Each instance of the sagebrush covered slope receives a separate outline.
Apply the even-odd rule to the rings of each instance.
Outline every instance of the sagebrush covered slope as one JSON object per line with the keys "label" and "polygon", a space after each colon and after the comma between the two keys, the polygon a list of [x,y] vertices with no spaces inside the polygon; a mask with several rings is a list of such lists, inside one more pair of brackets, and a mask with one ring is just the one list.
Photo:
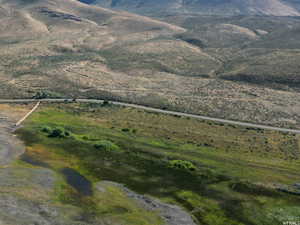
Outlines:
{"label": "sagebrush covered slope", "polygon": [[289,16],[300,16],[299,9],[300,3],[296,1],[288,0],[218,0],[81,0],[81,1],[92,4],[98,4],[106,7],[123,9],[141,13],[155,13],[159,11],[186,13],[190,12],[208,15],[208,14],[229,15],[256,15]]}
{"label": "sagebrush covered slope", "polygon": [[[27,91],[34,93],[36,88],[53,87],[64,90],[68,87],[75,84],[92,83],[97,84],[90,69],[97,68],[98,78],[111,73],[106,66],[105,59],[100,55],[100,50],[112,46],[124,45],[140,41],[145,41],[163,35],[174,34],[184,31],[184,29],[170,24],[139,16],[126,13],[118,13],[97,7],[88,6],[72,0],[56,1],[40,1],[1,1],[0,19],[1,19],[0,31],[1,64],[1,94],[16,95],[23,95]],[[86,75],[81,76],[78,72],[81,68],[86,69]],[[7,92],[7,89],[15,93]]]}
{"label": "sagebrush covered slope", "polygon": [[118,12],[81,3],[75,0],[33,1],[18,0],[6,1],[1,0],[0,13],[0,98],[16,98],[33,97],[38,92],[45,92],[48,97],[86,97],[115,99],[149,105],[232,119],[274,124],[299,126],[300,104],[298,66],[300,44],[297,38],[299,25],[299,18],[255,17],[227,17],[184,15],[167,16],[158,20],[125,12]]}

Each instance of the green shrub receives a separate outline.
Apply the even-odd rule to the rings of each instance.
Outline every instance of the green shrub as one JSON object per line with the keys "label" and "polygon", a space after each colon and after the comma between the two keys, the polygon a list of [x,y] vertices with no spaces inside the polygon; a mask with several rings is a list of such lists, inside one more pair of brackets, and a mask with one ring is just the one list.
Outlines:
{"label": "green shrub", "polygon": [[33,97],[33,98],[38,99],[43,99],[48,97],[47,93],[40,91],[36,93]]}
{"label": "green shrub", "polygon": [[68,131],[64,131],[64,136],[66,137],[68,137],[72,134]]}
{"label": "green shrub", "polygon": [[98,150],[108,151],[109,152],[114,151],[118,151],[120,150],[119,146],[118,146],[110,141],[106,140],[101,140],[94,144],[94,147]]}
{"label": "green shrub", "polygon": [[65,130],[64,128],[58,127],[56,128],[55,128],[52,130],[51,131],[48,136],[48,137],[55,138],[63,138],[68,137],[72,134],[70,132]]}
{"label": "green shrub", "polygon": [[128,128],[124,128],[123,127],[122,132],[130,132],[130,129]]}
{"label": "green shrub", "polygon": [[110,102],[106,100],[104,100],[102,104],[103,107],[108,106],[110,106]]}
{"label": "green shrub", "polygon": [[53,98],[60,98],[62,97],[59,93],[43,90],[45,91],[39,91],[36,93],[35,94],[33,97],[34,99],[38,99]]}
{"label": "green shrub", "polygon": [[48,134],[52,132],[52,131],[51,127],[45,126],[41,128],[41,131],[45,133],[49,133]]}
{"label": "green shrub", "polygon": [[191,162],[183,160],[173,160],[168,162],[170,168],[180,169],[183,170],[190,171],[194,171],[196,170],[196,166]]}

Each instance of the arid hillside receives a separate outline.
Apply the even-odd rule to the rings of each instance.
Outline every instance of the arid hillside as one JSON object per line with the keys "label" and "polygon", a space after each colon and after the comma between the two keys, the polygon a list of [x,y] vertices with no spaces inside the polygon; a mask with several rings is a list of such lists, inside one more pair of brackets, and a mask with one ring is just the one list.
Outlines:
{"label": "arid hillside", "polygon": [[85,87],[92,88],[104,86],[105,76],[118,78],[121,83],[120,74],[113,73],[106,65],[106,60],[101,54],[100,50],[112,47],[131,45],[136,42],[143,42],[165,35],[171,35],[183,32],[182,28],[151,19],[126,13],[116,13],[112,11],[96,7],[88,6],[72,0],[62,1],[1,1],[1,9],[0,13],[1,23],[0,27],[1,69],[1,97],[18,96],[30,96],[38,90],[46,88],[59,92],[64,91],[71,92],[75,84],[80,86],[79,91],[87,91]]}
{"label": "arid hillside", "polygon": [[231,119],[286,126],[299,127],[300,115],[299,73],[300,44],[297,38],[299,27],[299,19],[295,17],[288,18],[266,17],[204,17],[192,15],[165,15],[156,19],[123,12],[115,11],[85,4],[74,0],[60,0],[49,1],[35,0],[29,1],[13,0],[7,1],[1,0],[0,19],[0,98],[30,98],[41,92],[48,97],[85,97],[115,99],[130,102]]}
{"label": "arid hillside", "polygon": [[80,0],[80,1],[91,4],[98,4],[105,7],[121,9],[141,13],[152,14],[159,11],[164,12],[191,13],[195,13],[203,15],[257,15],[280,16],[299,16],[299,1],[287,0]]}

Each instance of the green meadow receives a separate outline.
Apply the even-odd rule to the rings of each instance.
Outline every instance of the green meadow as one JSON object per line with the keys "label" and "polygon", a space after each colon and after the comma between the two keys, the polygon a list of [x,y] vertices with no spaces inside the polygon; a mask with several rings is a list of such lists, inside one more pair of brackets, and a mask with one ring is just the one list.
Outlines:
{"label": "green meadow", "polygon": [[75,104],[45,104],[27,120],[23,127],[17,131],[17,135],[23,140],[26,146],[26,152],[19,163],[28,166],[52,168],[62,178],[58,184],[53,198],[59,203],[73,205],[81,208],[91,216],[110,216],[127,224],[163,224],[162,220],[155,213],[137,207],[127,198],[112,188],[106,197],[94,194],[86,195],[74,184],[68,182],[62,171],[66,168],[70,168],[89,182],[92,190],[97,182],[105,180],[117,182],[138,193],[155,197],[165,202],[179,205],[191,214],[197,224],[212,225],[279,225],[300,215],[300,197],[276,190],[277,185],[292,185],[300,181],[299,166],[300,166],[299,155],[300,140],[298,135],[229,125],[181,117],[148,112],[136,109],[113,106],[109,104]]}

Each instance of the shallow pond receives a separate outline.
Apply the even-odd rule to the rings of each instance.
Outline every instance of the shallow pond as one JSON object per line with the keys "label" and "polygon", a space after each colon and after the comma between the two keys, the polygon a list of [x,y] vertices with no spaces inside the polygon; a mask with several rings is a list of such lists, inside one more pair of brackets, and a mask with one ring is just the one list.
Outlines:
{"label": "shallow pond", "polygon": [[67,183],[77,190],[80,194],[87,196],[89,196],[93,194],[92,185],[92,183],[82,175],[75,170],[70,168],[63,168],[61,171],[61,173],[65,176]]}

